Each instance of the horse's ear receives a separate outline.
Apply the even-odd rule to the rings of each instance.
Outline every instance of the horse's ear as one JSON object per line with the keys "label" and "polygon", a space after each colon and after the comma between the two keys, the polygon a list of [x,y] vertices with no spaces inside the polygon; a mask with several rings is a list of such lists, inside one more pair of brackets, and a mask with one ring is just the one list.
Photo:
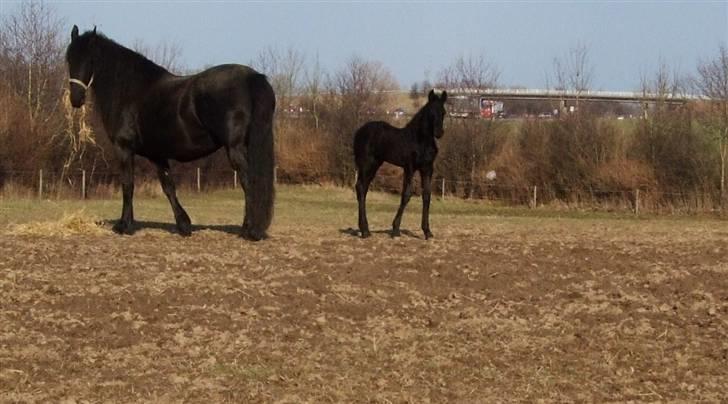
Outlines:
{"label": "horse's ear", "polygon": [[437,97],[434,91],[434,89],[433,89],[429,92],[428,97],[428,101],[433,101],[437,99]]}
{"label": "horse's ear", "polygon": [[445,103],[447,99],[447,93],[444,89],[443,92],[441,94],[440,98],[443,103]]}
{"label": "horse's ear", "polygon": [[77,39],[78,38],[79,30],[77,26],[75,24],[72,29],[71,36],[72,41]]}
{"label": "horse's ear", "polygon": [[96,26],[94,26],[93,31],[93,35],[96,35]]}

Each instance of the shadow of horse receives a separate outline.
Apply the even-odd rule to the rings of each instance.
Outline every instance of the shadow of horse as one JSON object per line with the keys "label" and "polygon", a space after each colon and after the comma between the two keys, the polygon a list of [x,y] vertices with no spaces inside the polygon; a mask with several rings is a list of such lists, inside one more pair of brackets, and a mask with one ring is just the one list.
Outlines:
{"label": "shadow of horse", "polygon": [[[144,229],[161,230],[173,234],[180,234],[178,227],[173,223],[167,223],[151,221],[135,221],[133,226],[131,229],[131,234]],[[192,232],[207,230],[230,234],[236,236],[240,236],[242,231],[242,227],[234,225],[213,225],[195,224],[190,227]],[[111,227],[116,224],[119,220],[107,220],[98,221],[98,225]]]}
{"label": "shadow of horse", "polygon": [[[360,231],[356,229],[350,227],[348,228],[339,230],[340,234],[345,234],[354,237],[360,237]],[[400,234],[409,237],[419,239],[423,238],[414,233],[408,230],[401,230]],[[393,238],[396,237],[392,230],[380,230],[378,231],[371,231],[372,234],[386,234]]]}

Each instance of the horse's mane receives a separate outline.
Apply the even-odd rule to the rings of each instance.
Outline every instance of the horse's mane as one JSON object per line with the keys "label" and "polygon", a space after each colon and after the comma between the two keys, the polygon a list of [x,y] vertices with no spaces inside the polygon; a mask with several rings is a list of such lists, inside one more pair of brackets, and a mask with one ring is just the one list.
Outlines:
{"label": "horse's mane", "polygon": [[153,62],[141,54],[120,44],[100,33],[87,31],[76,40],[79,41],[89,41],[92,45],[94,60],[94,82],[93,87],[95,104],[107,129],[113,129],[118,122],[120,107],[133,103],[140,99],[140,94],[148,89],[150,85],[165,76],[170,74],[165,68]]}
{"label": "horse's mane", "polygon": [[[96,61],[97,69],[108,69],[114,66],[123,66],[128,68],[121,72],[129,75],[141,75],[154,77],[165,73],[169,73],[165,68],[153,62],[143,55],[122,45],[100,33],[95,33],[88,32],[83,35],[95,35],[97,54],[98,57]],[[123,81],[125,77],[117,77]]]}
{"label": "horse's mane", "polygon": [[430,100],[424,106],[419,109],[405,127],[405,128],[419,136],[422,129],[426,126],[427,110],[430,106]]}

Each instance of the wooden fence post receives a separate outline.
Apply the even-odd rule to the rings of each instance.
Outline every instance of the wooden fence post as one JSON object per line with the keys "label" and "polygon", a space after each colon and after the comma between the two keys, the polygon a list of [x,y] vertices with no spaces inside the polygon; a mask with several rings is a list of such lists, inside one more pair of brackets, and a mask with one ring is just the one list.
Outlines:
{"label": "wooden fence post", "polygon": [[639,215],[640,195],[640,190],[638,189],[635,190],[635,194],[634,211],[635,215]]}
{"label": "wooden fence post", "polygon": [[233,189],[236,189],[237,187],[238,180],[237,177],[237,170],[234,170],[233,177],[234,181],[233,182]]}
{"label": "wooden fence post", "polygon": [[196,171],[197,171],[197,191],[200,192],[201,192],[201,171],[199,167],[198,167]]}
{"label": "wooden fence post", "polygon": [[536,208],[537,204],[537,186],[533,186],[531,202],[531,206],[532,208]]}
{"label": "wooden fence post", "polygon": [[445,199],[446,187],[446,181],[444,177],[443,177],[441,181],[441,198],[444,202]]}
{"label": "wooden fence post", "polygon": [[86,199],[86,171],[84,170],[82,170],[82,174],[81,191],[81,195],[82,199]]}
{"label": "wooden fence post", "polygon": [[38,195],[39,199],[42,199],[43,187],[43,171],[41,168],[39,171],[39,180]]}

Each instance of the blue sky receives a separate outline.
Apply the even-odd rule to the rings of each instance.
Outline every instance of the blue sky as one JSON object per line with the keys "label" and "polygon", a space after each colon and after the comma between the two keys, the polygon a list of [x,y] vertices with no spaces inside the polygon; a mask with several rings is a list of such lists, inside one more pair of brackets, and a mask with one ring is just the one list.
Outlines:
{"label": "blue sky", "polygon": [[[546,77],[553,69],[553,59],[580,43],[587,47],[594,70],[593,88],[607,90],[634,90],[638,88],[641,74],[654,72],[660,60],[677,70],[692,74],[698,61],[715,55],[720,43],[728,43],[728,1],[706,1],[536,1],[366,2],[301,1],[269,2],[218,1],[49,1],[70,28],[75,23],[85,30],[96,24],[100,30],[120,43],[130,45],[138,38],[151,45],[164,41],[177,43],[182,49],[182,62],[191,69],[227,62],[248,63],[265,47],[295,48],[311,58],[318,54],[323,67],[330,71],[338,68],[353,55],[382,62],[391,71],[404,88],[427,77],[434,79],[438,71],[462,55],[483,55],[501,70],[501,85],[521,85],[539,89],[546,85]],[[0,0],[0,13],[7,13],[17,5],[14,1]]]}

